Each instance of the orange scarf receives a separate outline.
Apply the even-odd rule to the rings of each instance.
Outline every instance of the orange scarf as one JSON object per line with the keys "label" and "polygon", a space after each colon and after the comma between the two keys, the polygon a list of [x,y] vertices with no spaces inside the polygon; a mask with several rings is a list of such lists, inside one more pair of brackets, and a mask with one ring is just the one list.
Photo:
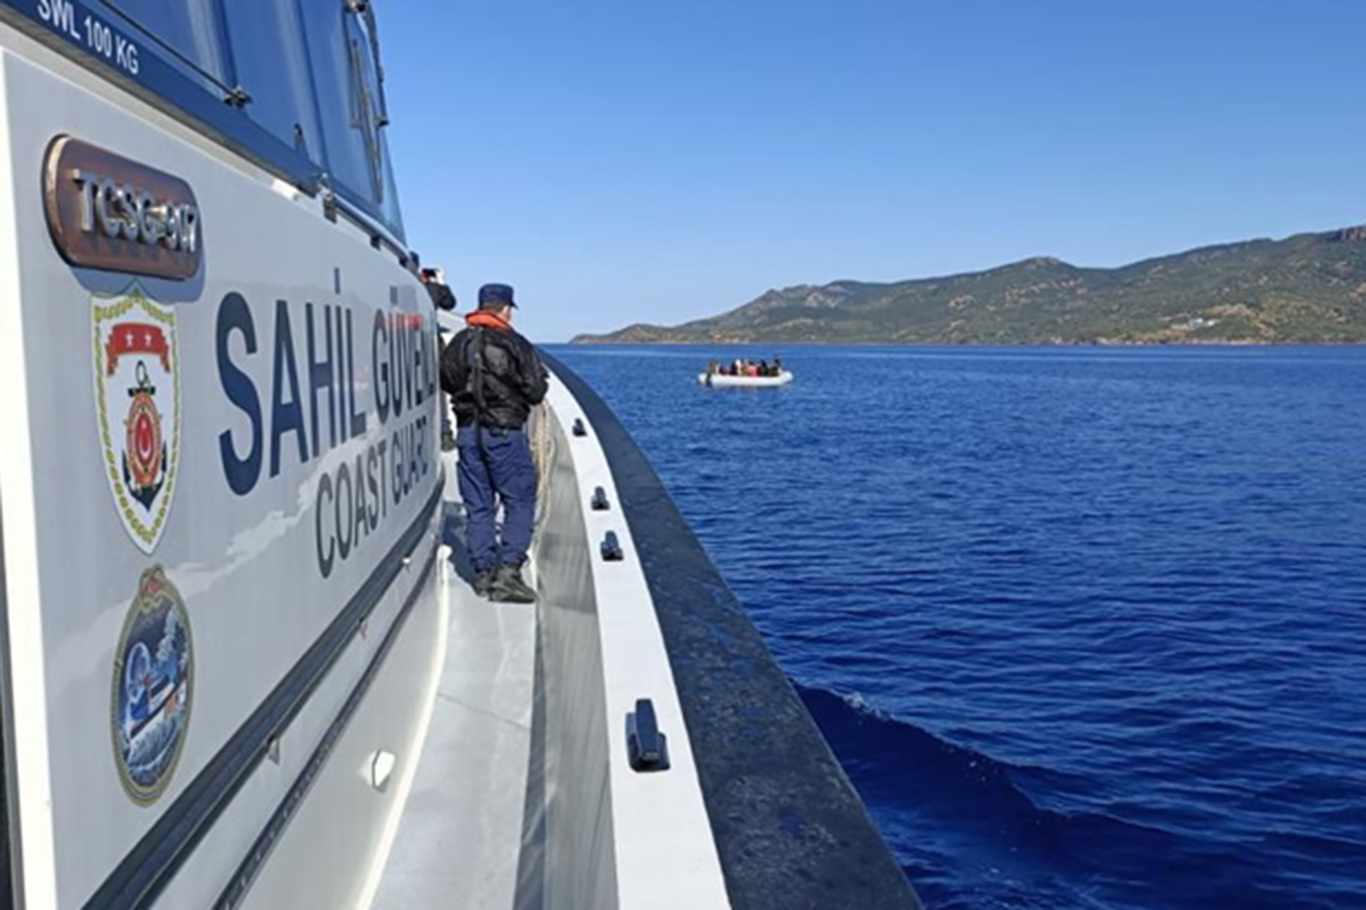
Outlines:
{"label": "orange scarf", "polygon": [[505,331],[511,331],[511,325],[492,311],[484,310],[478,310],[469,314],[465,318],[467,326],[489,328]]}

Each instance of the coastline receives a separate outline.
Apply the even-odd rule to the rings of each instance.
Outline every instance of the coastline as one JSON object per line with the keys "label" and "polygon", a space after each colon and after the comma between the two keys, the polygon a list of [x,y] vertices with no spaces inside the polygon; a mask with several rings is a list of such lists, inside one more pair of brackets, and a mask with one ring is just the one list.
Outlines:
{"label": "coastline", "polygon": [[1003,340],[957,340],[947,339],[796,341],[777,339],[693,339],[619,340],[596,336],[577,335],[567,341],[547,342],[551,344],[578,347],[662,347],[675,346],[705,348],[710,347],[765,347],[780,346],[791,348],[885,347],[896,348],[933,347],[986,348],[1014,347],[1023,348],[1199,348],[1203,347],[1234,348],[1308,347],[1339,348],[1366,347],[1366,340],[1354,341],[1276,339],[1222,340],[1218,339],[1143,341],[1117,340],[1073,341]]}

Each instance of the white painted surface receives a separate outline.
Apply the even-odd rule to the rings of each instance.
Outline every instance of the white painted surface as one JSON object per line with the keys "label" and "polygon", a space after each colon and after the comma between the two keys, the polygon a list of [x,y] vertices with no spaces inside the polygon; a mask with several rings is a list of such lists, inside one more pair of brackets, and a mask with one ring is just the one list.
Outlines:
{"label": "white painted surface", "polygon": [[[690,743],[653,604],[607,461],[590,423],[587,437],[567,435],[583,501],[580,508],[590,546],[596,548],[608,530],[616,532],[625,556],[621,562],[603,562],[595,549],[592,561],[605,685],[614,844],[620,906],[690,909],[729,907]],[[639,773],[629,767],[625,736],[626,715],[634,710],[636,699],[646,697],[653,701],[661,731],[667,736],[672,768],[665,772]],[[547,400],[560,424],[568,426],[583,413],[572,393],[559,380],[552,380]],[[604,487],[612,509],[592,512],[588,502],[596,486]]]}
{"label": "white painted surface", "polygon": [[538,834],[525,847],[525,902],[518,906],[538,910],[619,909],[609,754],[613,741],[608,726],[598,614],[592,567],[594,553],[581,513],[584,496],[574,466],[569,435],[563,423],[549,418],[537,421],[544,432],[536,436],[546,476],[545,489],[537,504],[543,520],[534,545],[542,582],[538,616],[538,671],[533,718],[545,732],[533,734],[534,765],[541,770],[539,787],[528,793],[529,827]]}
{"label": "white painted surface", "polygon": [[[0,418],[6,431],[0,435],[0,505],[3,509],[6,627],[11,727],[6,749],[12,761],[7,798],[10,832],[24,831],[25,836],[14,855],[13,874],[34,907],[56,905],[56,879],[45,675],[38,542],[32,531],[37,511],[29,415],[29,357],[22,308],[13,304],[21,294],[18,263],[19,214],[12,181],[0,181],[0,302],[0,366]],[[0,117],[0,176],[13,173],[9,119]],[[11,93],[5,67],[0,67],[0,99]],[[23,800],[14,799],[20,789],[29,796]]]}
{"label": "white painted surface", "polygon": [[[560,481],[540,495],[541,522],[533,549],[542,563],[541,603],[535,607],[491,603],[475,598],[464,580],[446,571],[450,636],[427,739],[373,903],[384,910],[454,906],[482,908],[545,907],[597,910],[607,906],[700,910],[728,907],[724,883],[664,644],[609,468],[592,427],[587,437],[574,437],[562,430],[583,414],[571,393],[552,376],[548,401],[556,428],[547,450],[556,464],[544,475]],[[671,770],[643,775],[629,768],[624,721],[638,697],[651,697],[669,745]],[[531,737],[538,612],[547,673],[545,754],[537,762]],[[602,563],[595,548],[607,530],[616,531],[626,555],[620,563]],[[587,792],[605,769],[607,823],[598,825],[590,814],[600,801]],[[545,842],[523,843],[525,819],[544,820]],[[595,487],[604,486],[613,509],[594,513],[587,505]],[[581,579],[586,587],[547,588],[550,578]],[[584,634],[597,639],[602,665],[585,648]],[[528,769],[546,774],[541,786],[528,785]],[[578,635],[560,662],[561,638]],[[597,728],[595,742],[578,742],[583,732]],[[519,894],[519,862],[526,868]],[[564,496],[572,488],[580,501]]]}
{"label": "white painted surface", "polygon": [[[350,804],[353,787],[378,797],[368,786],[368,754],[388,744],[398,755],[416,756],[431,695],[443,639],[429,633],[430,650],[394,649],[381,670],[385,677],[400,676],[399,687],[415,694],[393,699],[377,679],[365,705],[355,714],[304,803],[266,859],[258,881],[246,894],[246,905],[259,907],[262,893],[284,900],[286,884],[295,888],[289,907],[315,893],[313,875],[328,875],[330,893],[347,895],[354,904],[368,883],[372,865],[382,857],[387,814],[403,800],[402,776],[412,770],[399,763],[400,785],[392,786],[378,805],[372,797]],[[263,760],[158,900],[158,906],[173,908],[211,906],[284,796],[303,771],[316,746],[340,710],[417,581],[422,565],[436,543],[433,532],[417,546],[413,568],[401,573],[370,617],[368,634],[356,637],[279,740],[279,761]],[[424,610],[434,615],[435,609],[419,599],[408,626],[431,627]],[[340,841],[330,828],[340,825],[353,839]],[[395,653],[403,654],[403,666],[393,660]],[[380,709],[369,707],[377,699]]]}
{"label": "white painted surface", "polygon": [[[27,907],[79,907],[210,760],[356,591],[419,511],[436,483],[437,411],[427,374],[424,404],[381,419],[375,400],[385,366],[371,361],[370,329],[375,313],[430,314],[429,300],[413,277],[346,223],[326,223],[319,204],[35,43],[0,26],[0,346],[0,507],[3,511],[8,659],[13,678],[14,774],[9,782]],[[469,888],[451,896],[461,906],[510,906],[525,792],[535,611],[466,598],[454,584],[452,599],[420,598],[380,678],[246,898],[255,907],[367,904],[388,845],[390,869],[430,883],[452,875]],[[156,551],[146,556],[127,535],[110,500],[92,390],[91,297],[124,292],[132,278],[73,269],[58,257],[44,223],[39,177],[47,143],[64,132],[184,179],[194,187],[202,214],[204,269],[191,282],[140,281],[147,294],[175,311],[183,416],[178,488]],[[621,907],[709,908],[726,906],[724,886],[663,643],[607,463],[591,431],[588,438],[566,437],[584,502],[575,516],[588,536],[602,652],[614,860]],[[192,623],[195,667],[192,716],[176,771],[153,805],[136,805],[121,788],[110,738],[111,676],[119,634],[142,571],[160,564],[182,593]],[[417,579],[404,572],[280,739],[279,761],[262,761],[162,895],[162,907],[204,906],[216,897],[302,769]],[[281,439],[279,473],[269,469],[277,300],[286,300],[307,423],[311,424],[305,305],[342,307],[352,314],[354,392],[368,423],[363,434],[301,460],[295,433]],[[425,476],[399,502],[387,501],[381,526],[325,579],[318,568],[319,484],[423,416]],[[226,483],[219,436],[243,453],[252,422],[225,396],[217,343],[219,311],[230,292],[243,295],[252,314],[257,350],[249,355],[243,334],[229,336],[230,358],[249,378],[262,405],[265,467],[251,491],[239,496]],[[624,725],[637,697],[653,698],[674,766],[666,773],[637,775],[627,764]],[[405,797],[414,821],[434,805],[476,821],[454,851],[422,840],[410,848],[396,820]],[[395,755],[394,777],[383,791],[370,786],[371,757],[381,749]],[[581,414],[572,395],[556,380],[549,400],[563,426]],[[595,546],[607,529],[616,531],[627,556],[621,563],[601,564]],[[615,509],[592,513],[585,498],[604,486]],[[415,764],[424,751],[449,763]]]}
{"label": "white painted surface", "polygon": [[393,910],[451,906],[505,910],[513,905],[520,851],[530,737],[536,625],[534,605],[493,603],[478,597],[442,554],[441,589],[447,644],[419,764],[374,894],[373,907]]}
{"label": "white painted surface", "polygon": [[[285,910],[308,907],[329,908],[363,907],[367,904],[383,862],[386,838],[400,813],[418,765],[446,643],[446,618],[439,570],[434,569],[360,707],[342,735],[314,785],[243,902],[244,910]],[[370,780],[376,751],[391,753],[395,763],[388,787],[377,791]],[[175,901],[168,895],[165,906],[209,906],[198,901]],[[411,570],[416,574],[430,547],[424,545]]]}
{"label": "white painted surface", "polygon": [[[319,202],[282,189],[277,180],[8,28],[0,27],[0,349],[0,415],[9,423],[0,438],[0,507],[3,511],[10,668],[15,677],[15,807],[24,887],[30,906],[79,907],[210,760],[347,602],[422,508],[436,483],[437,413],[426,374],[424,403],[381,421],[375,400],[383,365],[371,362],[371,325],[375,313],[430,314],[429,299],[415,278],[348,224],[325,222]],[[123,293],[133,277],[71,268],[60,258],[46,229],[39,180],[47,143],[64,132],[184,179],[194,188],[202,214],[204,266],[188,283],[141,279],[143,291],[175,311],[183,408],[180,463],[166,530],[152,555],[144,555],[122,526],[106,485],[92,383],[92,296]],[[160,564],[183,596],[192,627],[195,668],[192,712],[177,768],[153,805],[137,805],[122,789],[111,742],[111,677],[119,635],[142,572]],[[366,431],[323,452],[300,460],[294,433],[283,436],[279,472],[272,475],[270,424],[277,299],[287,301],[306,424],[311,424],[305,304],[313,302],[320,336],[323,305],[351,312],[355,410],[366,413]],[[282,737],[282,762],[262,764],[165,894],[165,906],[196,906],[222,886],[279,802],[381,636],[358,638]],[[388,500],[376,531],[326,578],[320,574],[316,522],[318,485],[422,416],[426,473],[398,503]],[[249,493],[238,495],[226,483],[218,437],[227,431],[237,452],[247,452],[250,421],[224,394],[216,344],[219,311],[230,292],[246,298],[255,326],[257,353],[248,355],[242,334],[230,337],[231,358],[250,378],[263,410],[263,472]],[[378,633],[404,592],[400,582],[371,617]],[[365,866],[367,856],[332,853],[326,862]],[[320,436],[328,436],[327,393],[321,392]],[[333,269],[343,270],[342,294],[333,293]],[[295,868],[302,881],[321,874],[321,868]],[[393,710],[414,715],[421,706],[409,703]]]}

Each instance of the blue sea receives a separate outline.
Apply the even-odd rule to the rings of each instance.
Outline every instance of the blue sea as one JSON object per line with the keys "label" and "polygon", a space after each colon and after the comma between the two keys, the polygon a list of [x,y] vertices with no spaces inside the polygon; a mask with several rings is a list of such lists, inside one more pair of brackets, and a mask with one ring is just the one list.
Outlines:
{"label": "blue sea", "polygon": [[[595,386],[633,432],[804,699],[928,908],[1366,908],[1366,348],[600,348],[564,347],[554,352]],[[794,385],[770,390],[705,389],[694,378],[706,360],[777,355],[796,373]]]}

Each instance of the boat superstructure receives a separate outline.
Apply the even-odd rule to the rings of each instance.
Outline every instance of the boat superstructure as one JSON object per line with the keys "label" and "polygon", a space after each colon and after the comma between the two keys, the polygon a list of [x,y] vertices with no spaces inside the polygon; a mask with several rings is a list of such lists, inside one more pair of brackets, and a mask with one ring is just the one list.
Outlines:
{"label": "boat superstructure", "polygon": [[488,604],[469,590],[451,454],[442,453],[437,319],[404,232],[383,130],[386,119],[374,4],[352,0],[0,1],[0,462],[5,864],[0,900],[21,907],[626,907],[913,906],[915,897],[797,697],[630,437],[596,395],[564,365],[553,364],[552,395],[533,421],[541,489],[532,571],[542,598],[535,607]]}

